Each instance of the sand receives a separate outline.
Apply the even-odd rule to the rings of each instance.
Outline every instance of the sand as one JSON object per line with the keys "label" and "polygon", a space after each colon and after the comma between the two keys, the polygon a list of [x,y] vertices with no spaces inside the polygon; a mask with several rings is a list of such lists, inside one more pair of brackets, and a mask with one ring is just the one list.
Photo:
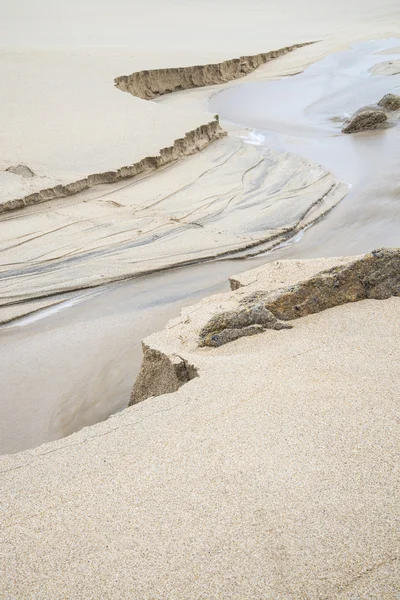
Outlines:
{"label": "sand", "polygon": [[[79,159],[81,171],[65,174],[73,144],[69,144],[64,163],[56,164],[56,158],[61,159],[49,142],[46,151],[51,158],[49,169],[58,169],[58,185],[36,195],[27,196],[29,203],[43,200],[43,196],[54,199],[16,211],[7,210],[0,218],[0,226],[3,230],[1,280],[0,319],[2,323],[47,307],[59,301],[61,295],[178,265],[190,264],[232,254],[251,255],[278,245],[324,216],[343,199],[349,189],[329,172],[330,162],[337,168],[346,166],[341,175],[344,182],[348,173],[361,179],[372,174],[377,152],[370,153],[367,139],[357,150],[363,160],[354,159],[354,147],[337,147],[337,154],[343,161],[335,159],[335,147],[323,153],[317,139],[315,147],[306,139],[305,148],[310,148],[312,161],[302,159],[286,150],[294,143],[284,144],[281,152],[269,149],[268,142],[258,147],[248,139],[248,132],[228,125],[229,136],[210,143],[222,133],[212,114],[204,115],[209,130],[187,137],[183,151],[181,146],[154,171],[153,159],[141,159],[146,150],[141,147],[135,148],[137,162],[128,167],[123,145],[116,153],[112,144],[105,146],[103,156],[90,155],[90,162],[77,150],[73,160]],[[203,115],[205,100],[209,95],[230,86],[229,82],[222,86],[166,96],[156,103],[142,101],[127,94],[123,96],[153,110],[167,110],[170,114]],[[262,76],[268,79],[287,73],[288,66],[305,67],[310,59],[310,48],[315,48],[315,56],[321,56],[333,47],[331,42],[303,47],[283,56],[269,62],[270,71]],[[2,171],[3,180],[14,182],[12,187],[5,187],[4,201],[8,209],[14,207],[15,185],[22,195],[42,186],[42,177]],[[90,60],[86,57],[83,81],[105,86],[104,67],[93,78],[87,70]],[[388,186],[389,162],[385,160],[383,168],[376,164],[376,185]],[[91,126],[96,131],[97,112],[89,117],[87,135],[92,144],[96,136],[89,135]],[[39,71],[43,81],[57,78],[44,70]],[[13,122],[11,118],[8,138],[22,145],[12,134]],[[76,55],[66,57],[61,53],[70,69]],[[76,129],[70,128],[69,135],[74,137],[83,118],[81,114]],[[25,156],[34,173],[39,172],[37,165]],[[270,120],[274,121],[274,102],[270,102]],[[396,140],[387,137],[390,153],[391,143],[396,148]],[[125,178],[131,171],[139,173],[136,178]],[[18,105],[13,110],[18,118],[22,111]],[[260,77],[257,70],[245,80]],[[85,186],[91,189],[70,195]],[[302,89],[299,81],[297,91],[299,98]],[[107,90],[104,99],[111,104]],[[119,139],[115,128],[113,142]],[[317,165],[319,160],[326,162],[324,167]],[[111,64],[118,59],[111,53]],[[100,127],[96,134],[105,137]],[[73,70],[75,79],[81,73]],[[88,105],[82,104],[83,115]],[[144,164],[144,172],[136,167]],[[361,173],[358,164],[365,164]],[[100,87],[97,95],[104,97]],[[76,112],[73,101],[69,107]],[[288,113],[294,112],[287,103]],[[126,162],[122,170],[117,165]],[[304,149],[292,146],[301,153]]]}
{"label": "sand", "polygon": [[[337,307],[299,320],[291,331],[271,331],[218,348],[197,349],[193,340],[190,357],[200,374],[174,393],[146,400],[93,427],[30,451],[0,458],[0,492],[2,515],[0,598],[205,598],[342,599],[398,598],[398,433],[399,298],[392,298]],[[58,9],[43,0],[23,12],[8,3],[0,23],[1,41],[17,48],[2,48],[0,63],[3,75],[0,131],[3,142],[0,169],[25,163],[42,181],[1,172],[3,200],[59,183],[63,185],[99,172],[118,169],[151,156],[210,119],[203,106],[189,103],[197,91],[179,94],[179,101],[148,103],[113,88],[112,78],[139,70],[211,63],[322,38],[326,42],[313,50],[316,57],[360,39],[398,35],[398,3],[393,0],[300,4],[253,2],[249,8],[238,2],[200,3],[161,3],[98,2],[94,8],[75,0]],[[3,298],[9,293],[42,297],[28,277],[19,291],[7,273],[11,260],[19,264],[43,259],[41,245],[30,256],[19,254],[37,222],[41,233],[51,231],[41,218],[71,219],[71,204],[57,216],[46,203],[14,213],[2,223],[1,239],[13,246],[19,236],[22,241],[5,266]],[[287,75],[314,61],[310,45],[292,62],[282,57]],[[77,201],[95,219],[100,205]],[[86,229],[80,229],[73,252],[85,246]],[[187,251],[166,228],[177,256]],[[105,221],[115,218],[106,203]],[[168,185],[179,187],[176,171]],[[47,291],[59,286],[49,277]],[[70,278],[88,277],[84,269]],[[188,309],[184,319],[192,317],[196,309]],[[57,245],[48,246],[54,260]],[[215,179],[215,194],[221,182]]]}
{"label": "sand", "polygon": [[[397,34],[396,5],[388,1],[377,8],[372,1],[362,6],[346,2],[346,11],[328,9],[315,2],[312,6],[313,19],[305,19],[297,7],[284,16],[276,5],[257,2],[244,16],[238,3],[231,6],[227,18],[225,1],[210,9],[192,2],[184,9],[179,2],[170,4],[168,12],[155,10],[154,4],[137,12],[136,4],[116,3],[110,16],[107,4],[96,5],[95,20],[80,6],[63,7],[57,14],[42,0],[31,17],[38,24],[34,32],[15,27],[12,8],[7,9],[0,64],[5,76],[1,91],[0,135],[4,142],[0,163],[0,206],[9,208],[48,199],[37,207],[4,213],[0,220],[2,245],[0,323],[48,307],[58,295],[174,266],[208,259],[292,234],[330,210],[342,199],[347,190],[327,168],[294,157],[271,152],[266,157],[235,139],[221,139],[200,156],[187,159],[187,154],[196,153],[219,136],[204,99],[212,92],[201,90],[198,97],[187,91],[163,98],[161,102],[148,102],[114,87],[114,78],[138,71],[209,64],[275,50],[324,38],[323,42],[297,49],[253,72],[248,78],[280,76],[301,69],[332,50],[343,48],[356,39]],[[150,177],[163,149],[176,147],[176,140],[183,140],[177,151],[164,153],[162,163],[171,166],[181,157],[181,164]],[[215,33],[218,20],[231,34],[202,37],[192,32],[201,28]],[[28,178],[6,170],[24,164],[35,175]],[[105,185],[105,190],[99,183],[118,180],[139,172],[139,177]],[[157,36],[143,37],[148,20]],[[116,41],[115,12],[123,16]],[[191,43],[184,52],[180,49],[190,29]],[[93,35],[102,33],[102,47],[95,47]],[[132,19],[135,24],[128,39],[126,26]],[[351,32],[351,20],[358,20],[357,32]],[[285,201],[296,195],[300,201],[297,205]],[[73,38],[68,26],[72,17],[75,24]],[[57,19],[61,22],[55,41],[54,30]],[[213,131],[198,131],[212,122]],[[286,200],[272,190],[284,189]],[[180,37],[172,37],[178,22]],[[262,16],[268,15],[267,29]],[[267,203],[267,213],[260,208]]]}
{"label": "sand", "polygon": [[[136,182],[97,186],[88,193],[19,211],[13,219],[6,212],[0,220],[4,233],[0,246],[3,262],[0,272],[3,283],[0,304],[5,311],[0,320],[5,322],[10,316],[10,305],[16,310],[28,312],[27,300],[33,302],[43,297],[90,287],[172,266],[213,258],[268,242],[272,246],[318,218],[341,200],[348,189],[325,169],[292,155],[268,150],[263,153],[237,139],[215,142],[203,152],[159,173]],[[215,180],[219,180],[219,188],[215,189]]]}
{"label": "sand", "polygon": [[400,59],[396,59],[392,61],[385,61],[385,62],[375,66],[371,71],[374,75],[384,75],[391,76],[400,74]]}
{"label": "sand", "polygon": [[[176,111],[167,107],[158,107],[123,93],[114,86],[114,78],[119,70],[130,66],[129,51],[75,48],[68,51],[56,50],[52,51],[13,49],[2,53],[0,57],[1,70],[6,74],[6,83],[1,90],[2,117],[0,121],[0,134],[4,144],[0,161],[1,208],[7,201],[26,197],[31,193],[61,185],[73,184],[89,176],[99,176],[135,164],[147,157],[157,156],[161,149],[172,146],[175,140],[209,121],[203,112]],[[9,166],[27,165],[36,176],[25,178],[5,171]]]}
{"label": "sand", "polygon": [[[0,459],[2,504],[4,511],[0,559],[4,576],[1,582],[1,597],[169,598],[332,598],[345,599],[397,597],[399,589],[398,566],[398,533],[394,524],[399,517],[397,457],[399,440],[396,430],[399,351],[399,298],[345,305],[297,320],[292,330],[271,331],[218,348],[196,349],[191,336],[183,342],[200,375],[172,394],[149,399],[101,423],[50,445]],[[197,306],[185,310],[181,319],[151,339],[181,345],[179,330],[196,321]],[[328,263],[289,263],[273,286],[300,276],[331,265]],[[230,302],[231,293],[202,301],[201,305]]]}

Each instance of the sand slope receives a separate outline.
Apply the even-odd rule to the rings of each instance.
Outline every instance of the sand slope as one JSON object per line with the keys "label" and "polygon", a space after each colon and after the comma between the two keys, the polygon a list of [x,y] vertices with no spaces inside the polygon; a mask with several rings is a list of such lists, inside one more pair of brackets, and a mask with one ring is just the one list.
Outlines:
{"label": "sand slope", "polygon": [[[399,446],[397,408],[399,368],[399,298],[370,300],[342,306],[297,320],[293,330],[270,331],[217,348],[194,350],[199,375],[175,393],[147,400],[101,423],[63,440],[21,454],[0,459],[1,499],[4,512],[0,562],[5,576],[0,582],[0,595],[24,597],[147,598],[204,598],[347,599],[397,597],[399,589],[398,534],[394,525],[399,518],[397,457]],[[309,273],[331,265],[332,261],[306,264],[301,262],[275,272],[272,286]],[[182,324],[196,320],[196,306],[183,312]],[[174,322],[166,330],[171,339],[179,330]],[[230,294],[218,296],[222,308]],[[259,285],[269,285],[260,277]]]}

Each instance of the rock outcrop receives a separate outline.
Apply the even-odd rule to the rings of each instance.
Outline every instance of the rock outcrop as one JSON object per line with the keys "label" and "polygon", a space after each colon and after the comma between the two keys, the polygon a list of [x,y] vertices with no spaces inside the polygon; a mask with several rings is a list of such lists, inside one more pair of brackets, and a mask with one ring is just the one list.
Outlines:
{"label": "rock outcrop", "polygon": [[[131,397],[131,405],[147,398],[175,391],[201,373],[211,354],[215,361],[224,355],[217,347],[241,338],[269,331],[296,328],[296,319],[342,305],[368,299],[381,300],[400,295],[400,249],[381,249],[359,257],[277,261],[236,276],[231,282],[234,291],[204,299],[194,306],[183,309],[181,316],[170,322],[164,330],[150,336],[143,344],[143,363]],[[275,336],[291,335],[290,330],[283,334],[271,331],[267,343],[272,344]]]}
{"label": "rock outcrop", "polygon": [[115,79],[116,87],[142,99],[150,100],[156,97],[177,91],[217,84],[221,84],[244,76],[252,72],[260,66],[276,58],[303,46],[310,45],[313,41],[289,46],[273,51],[229,60],[219,63],[187,67],[147,70],[136,72],[129,75],[120,76]]}
{"label": "rock outcrop", "polygon": [[263,303],[246,298],[242,302],[239,310],[223,312],[214,316],[200,332],[200,346],[212,346],[217,347],[244,336],[249,336],[257,334],[267,329],[273,329],[277,330],[291,328],[292,326],[286,323],[280,321],[267,309]]}
{"label": "rock outcrop", "polygon": [[201,329],[199,336],[199,346],[218,346],[243,336],[260,333],[267,328],[281,329],[285,327],[281,321],[292,320],[340,305],[365,299],[386,299],[392,296],[400,296],[400,250],[380,249],[346,265],[332,268],[296,285],[282,288],[273,292],[255,292],[241,300],[240,307],[233,312],[217,314]]}
{"label": "rock outcrop", "polygon": [[378,105],[387,110],[391,111],[395,111],[400,110],[400,95],[390,93],[383,96],[383,97],[378,103]]}
{"label": "rock outcrop", "polygon": [[388,119],[386,114],[383,110],[371,108],[363,108],[358,111],[349,119],[345,122],[341,132],[349,134],[370,130],[384,129],[390,125],[387,123]]}

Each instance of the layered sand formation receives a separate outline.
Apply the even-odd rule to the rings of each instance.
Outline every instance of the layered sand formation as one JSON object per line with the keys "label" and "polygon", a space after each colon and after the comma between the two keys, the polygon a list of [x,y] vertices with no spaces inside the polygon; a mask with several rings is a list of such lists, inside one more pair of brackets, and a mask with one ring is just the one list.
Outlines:
{"label": "layered sand formation", "polygon": [[[150,173],[187,156],[197,153],[206,147],[213,141],[222,138],[226,133],[215,119],[188,132],[181,138],[175,139],[172,145],[161,149],[157,155],[144,157],[137,162],[117,169],[88,175],[82,179],[65,184],[59,183],[52,187],[46,188],[19,198],[0,201],[0,213],[20,209],[30,205],[44,202],[77,194],[100,184],[108,184]],[[17,165],[16,168],[12,166],[6,169],[7,173],[11,173],[25,180],[29,172],[28,179],[36,177],[32,170],[25,165]],[[35,179],[29,182],[29,188],[40,188],[43,184],[41,180]],[[15,194],[12,187],[8,194]]]}
{"label": "layered sand formation", "polygon": [[[203,108],[199,110],[190,107],[189,111],[120,97],[119,90],[112,87],[116,70],[132,61],[128,50],[111,51],[97,49],[64,51],[57,50],[54,56],[42,50],[36,50],[28,55],[22,50],[12,48],[3,53],[0,59],[1,66],[7,76],[1,91],[1,102],[8,119],[0,120],[0,135],[7,141],[0,162],[0,212],[22,208],[29,205],[77,194],[100,183],[110,183],[146,173],[200,150],[225,133]],[[238,77],[237,65],[242,68],[241,77],[266,62],[309,43],[305,42],[239,59],[230,59],[219,64],[146,71],[138,73],[150,73],[149,80],[161,89],[166,79],[164,73],[184,73],[185,83],[182,88],[204,85],[215,71],[220,73],[220,79],[215,75],[215,84]],[[134,95],[148,99],[157,95],[135,93],[130,85]],[[203,77],[193,75],[193,69],[203,72]],[[117,87],[125,89],[122,81]]]}
{"label": "layered sand formation", "polygon": [[0,93],[3,115],[0,121],[0,135],[4,141],[0,164],[0,212],[76,194],[97,184],[113,182],[147,173],[200,150],[213,140],[220,138],[223,133],[217,122],[202,110],[179,110],[166,106],[160,106],[125,95],[113,86],[113,79],[120,69],[132,64],[129,51],[122,49],[56,49],[52,52],[37,49],[30,52],[15,48],[3,51],[0,57],[1,68],[5,75]]}
{"label": "layered sand formation", "polygon": [[[24,53],[15,51],[1,58],[9,76],[2,93],[8,119],[1,123],[0,132],[8,142],[7,157],[0,164],[2,246],[0,323],[58,304],[78,290],[179,265],[190,264],[238,252],[256,253],[278,244],[325,214],[345,195],[347,188],[326,170],[290,155],[271,152],[267,156],[235,139],[226,141],[196,160],[176,166],[173,173],[165,168],[201,150],[225,135],[218,122],[200,108],[185,109],[153,104],[120,93],[106,76],[117,64],[127,62],[127,52],[78,51],[67,56],[62,52],[56,54],[56,60],[39,50],[27,59]],[[250,72],[262,63],[306,44],[298,44],[246,58]],[[62,121],[57,108],[61,89],[65,108]],[[21,114],[31,118],[29,129],[20,127]],[[233,67],[219,70],[228,80],[235,72]],[[176,139],[174,132],[185,131],[190,125],[195,127]],[[71,75],[68,90],[63,83],[67,74]],[[125,126],[135,118],[133,131]],[[40,132],[45,115],[47,128]],[[27,107],[27,88],[32,89]],[[157,171],[158,179],[148,178]],[[185,206],[189,197],[191,210]]]}
{"label": "layered sand formation", "polygon": [[[125,182],[95,186],[86,192],[45,204],[0,216],[0,226],[4,232],[0,244],[3,262],[0,268],[0,321],[5,322],[38,309],[59,300],[60,295],[143,274],[223,256],[253,254],[273,247],[319,219],[336,205],[347,192],[347,188],[325,169],[288,153],[259,149],[245,144],[238,138],[229,137],[217,140],[202,152],[175,164],[172,170],[159,168],[155,174],[148,170],[144,176]],[[217,121],[211,121],[203,136],[190,143],[188,153],[209,143],[211,135],[219,137],[221,133]],[[109,173],[110,181],[117,175]]]}
{"label": "layered sand formation", "polygon": [[228,60],[220,63],[176,68],[147,70],[121,76],[115,78],[115,84],[117,88],[140,98],[148,100],[170,93],[194,88],[226,83],[248,75],[261,66],[277,58],[313,42],[304,42],[306,43],[292,45],[272,51]]}
{"label": "layered sand formation", "polygon": [[[0,323],[5,322],[63,301],[61,295],[138,275],[224,256],[250,256],[274,247],[320,219],[343,198],[347,190],[331,173],[312,163],[284,153],[263,153],[236,140],[219,140],[224,134],[217,121],[204,111],[202,104],[182,94],[168,103],[153,103],[129,96],[111,87],[117,65],[140,64],[124,50],[110,56],[108,52],[81,51],[67,57],[61,51],[55,63],[41,52],[33,53],[27,70],[25,54],[6,55],[1,59],[11,74],[2,95],[11,119],[1,124],[4,139],[10,140],[0,179],[3,191],[0,203],[0,226],[4,229],[0,278]],[[142,97],[153,97],[175,89],[232,81],[251,72],[261,64],[270,65],[273,77],[279,73],[277,56],[296,56],[296,52],[305,52],[304,57],[291,60],[294,65],[303,67],[311,61],[310,48],[315,48],[315,54],[325,53],[333,45],[304,43],[198,67],[164,68],[137,71],[117,84]],[[40,89],[40,97],[30,98],[30,106],[39,105],[40,119],[27,109],[27,84],[34,90]],[[216,140],[217,148],[192,161],[186,158]],[[32,117],[30,136],[18,125],[21,113]],[[62,89],[66,111],[61,123],[58,111],[50,105],[59,103]],[[61,86],[66,72],[72,77],[68,89]],[[42,136],[40,126],[45,113],[48,125]],[[26,207],[37,203],[45,205],[26,212]],[[11,217],[9,210],[25,208]],[[174,137],[174,132],[183,130],[182,137]],[[184,165],[174,164],[183,157]]]}
{"label": "layered sand formation", "polygon": [[[201,357],[196,347],[218,347],[242,337],[253,336],[264,332],[268,329],[280,330],[292,327],[291,321],[347,303],[368,299],[385,299],[400,295],[400,250],[378,250],[359,258],[328,259],[274,262],[231,279],[231,287],[234,292],[229,298],[225,295],[208,298],[186,311],[163,332],[152,336],[143,342],[143,364],[131,396],[131,405],[152,396],[174,391],[198,374],[196,359]],[[321,266],[325,266],[328,270],[321,270]],[[287,284],[280,288],[279,283]]]}
{"label": "layered sand formation", "polygon": [[[294,328],[282,331],[268,330],[252,338],[244,337],[219,348],[198,348],[198,332],[216,311],[235,310],[241,298],[257,291],[273,295],[286,288],[299,302],[297,289],[306,289],[308,302],[320,294],[320,284],[332,282],[332,291],[355,300],[359,292],[358,276],[373,289],[398,290],[398,251],[386,251],[362,258],[281,261],[235,277],[236,291],[213,297],[187,309],[163,331],[145,340],[148,347],[161,354],[177,367],[178,357],[197,368],[190,381],[173,393],[146,400],[97,425],[59,441],[17,455],[0,458],[1,502],[4,509],[3,534],[0,541],[1,595],[5,597],[105,597],[172,598],[297,599],[301,597],[343,599],[396,597],[398,589],[398,535],[394,524],[399,518],[397,457],[399,442],[397,428],[399,364],[400,300],[396,297],[347,303],[294,320]],[[174,369],[182,380],[184,368]]]}

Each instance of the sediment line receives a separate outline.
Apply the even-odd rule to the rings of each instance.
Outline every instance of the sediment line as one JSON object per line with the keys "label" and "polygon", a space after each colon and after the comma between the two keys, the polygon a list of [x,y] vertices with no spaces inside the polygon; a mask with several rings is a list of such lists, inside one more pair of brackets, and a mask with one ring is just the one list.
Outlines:
{"label": "sediment line", "polygon": [[180,158],[194,154],[202,150],[213,141],[223,137],[228,134],[220,127],[218,120],[215,119],[186,133],[184,137],[176,139],[172,146],[161,149],[158,155],[144,158],[138,162],[128,166],[124,166],[116,170],[90,175],[80,180],[64,185],[59,185],[36,192],[22,198],[10,200],[0,204],[0,214],[9,211],[21,209],[27,206],[73,195],[88,189],[95,185],[113,183],[140,175],[146,172],[151,172]]}
{"label": "sediment line", "polygon": [[148,100],[167,94],[188,89],[225,83],[245,76],[252,72],[262,65],[272,60],[299,48],[316,42],[312,41],[289,46],[273,51],[232,59],[219,63],[185,67],[145,70],[117,77],[114,81],[117,88],[140,98]]}
{"label": "sediment line", "polygon": [[[46,300],[55,296],[97,288],[109,284],[170,271],[180,268],[187,267],[222,259],[238,260],[269,252],[282,242],[287,242],[305,228],[321,220],[342,198],[344,194],[336,202],[335,195],[342,184],[335,184],[304,213],[296,224],[283,230],[267,236],[261,239],[247,242],[241,247],[225,251],[215,252],[208,255],[169,264],[163,266],[132,273],[127,272],[123,275],[104,277],[79,285],[72,281],[70,285],[66,286],[62,289],[56,289],[38,295],[34,294],[20,298],[14,298],[8,301],[4,299],[0,304],[0,326],[12,322],[21,317],[1,318],[1,309],[25,304],[33,301]],[[317,207],[324,209],[310,220],[304,220]],[[32,311],[28,311],[22,316],[28,316]],[[35,309],[33,312],[38,312],[43,309]]]}

